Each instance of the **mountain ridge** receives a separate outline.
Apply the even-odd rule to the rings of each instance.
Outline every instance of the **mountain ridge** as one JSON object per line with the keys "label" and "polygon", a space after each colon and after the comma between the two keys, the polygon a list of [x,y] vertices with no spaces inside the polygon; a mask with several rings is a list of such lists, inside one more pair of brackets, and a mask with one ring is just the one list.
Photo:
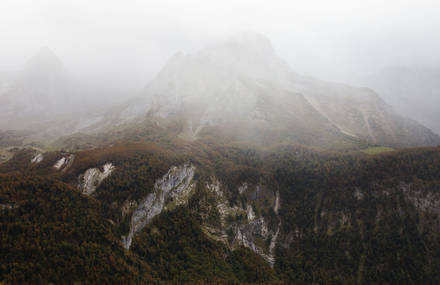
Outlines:
{"label": "mountain ridge", "polygon": [[[139,96],[113,105],[108,102],[88,98],[93,92],[77,88],[67,76],[62,64],[53,52],[46,48],[39,52],[24,69],[32,70],[31,75],[21,77],[36,82],[36,88],[22,80],[15,81],[0,98],[5,103],[2,107],[4,118],[2,128],[31,130],[34,134],[27,136],[24,140],[50,147],[59,147],[65,142],[83,140],[87,146],[101,140],[108,142],[124,139],[132,139],[132,133],[140,133],[147,129],[188,141],[201,140],[216,140],[230,143],[258,145],[262,147],[281,144],[296,144],[309,145],[323,149],[342,150],[362,149],[371,145],[386,146],[395,148],[440,145],[440,137],[425,127],[396,113],[394,109],[383,101],[378,94],[369,89],[324,81],[295,73],[282,58],[277,55],[269,40],[260,34],[246,33],[209,45],[192,54],[176,53],[153,79],[141,90]],[[45,68],[50,71],[48,76],[32,76]],[[30,109],[17,119],[17,108]],[[32,103],[33,98],[46,98]],[[156,136],[150,133],[144,139]],[[139,140],[143,136],[135,135]]]}
{"label": "mountain ridge", "polygon": [[[304,121],[315,122],[322,122],[308,129],[321,137],[328,137],[328,144],[346,144],[348,140],[360,139],[372,144],[398,147],[440,145],[440,137],[421,125],[399,115],[372,90],[363,88],[328,82],[296,74],[274,51],[269,40],[260,35],[252,35],[246,34],[243,38],[237,37],[207,47],[193,54],[176,53],[153,80],[144,89],[141,95],[126,107],[121,109],[119,115],[108,117],[110,122],[126,122],[147,117],[160,121],[180,114],[180,120],[185,120],[181,136],[188,139],[203,138],[203,132],[215,128],[230,130],[229,125],[243,125],[242,132],[261,133],[263,138],[251,138],[247,141],[263,140],[271,136],[270,132],[265,134],[266,127],[274,129],[288,122],[292,127],[284,129],[285,137],[273,140],[277,142],[285,140],[297,143],[314,144],[315,140],[303,136],[307,136],[307,125],[290,115],[313,109],[315,113],[304,117]],[[269,121],[266,115],[279,114],[284,120]],[[243,140],[232,131],[228,140]],[[272,110],[265,104],[269,100],[278,107]],[[316,146],[327,147],[325,143],[321,143]],[[289,131],[296,139],[289,138]],[[290,109],[282,108],[288,105]]]}

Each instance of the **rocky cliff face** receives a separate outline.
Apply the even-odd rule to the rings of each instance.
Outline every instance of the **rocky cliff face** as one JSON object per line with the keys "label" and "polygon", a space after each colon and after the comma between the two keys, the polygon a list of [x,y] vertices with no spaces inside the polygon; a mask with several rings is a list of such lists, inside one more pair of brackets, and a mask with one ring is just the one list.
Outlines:
{"label": "rocky cliff face", "polygon": [[85,173],[79,176],[79,184],[78,186],[81,192],[87,195],[90,195],[94,193],[96,189],[101,183],[104,179],[108,177],[115,169],[115,165],[114,167],[112,163],[107,163],[102,166],[103,170],[102,171],[98,168],[91,168],[86,170]]}
{"label": "rocky cliff face", "polygon": [[[214,196],[213,200],[208,199],[200,201],[205,209],[210,209],[206,214],[204,228],[207,235],[217,240],[221,240],[231,248],[235,248],[239,246],[244,246],[261,255],[272,267],[275,261],[275,251],[281,226],[281,221],[278,215],[278,211],[280,204],[279,193],[271,190],[261,185],[253,185],[252,188],[249,184],[244,183],[238,187],[238,191],[247,202],[232,206],[227,199],[228,192],[223,184],[214,178],[212,178],[210,183],[206,184],[207,191]],[[209,217],[213,210],[219,212],[219,222]],[[207,201],[215,201],[213,204]],[[268,213],[273,212],[272,216]]]}
{"label": "rocky cliff face", "polygon": [[185,164],[180,166],[171,168],[162,178],[157,180],[155,183],[153,191],[150,193],[140,202],[138,207],[133,211],[130,223],[130,229],[128,235],[122,237],[123,244],[126,249],[130,248],[134,235],[145,227],[151,220],[153,218],[162,212],[165,207],[171,207],[184,204],[188,201],[188,197],[195,188],[195,184],[193,180],[195,172],[195,167],[190,164]]}
{"label": "rocky cliff face", "polygon": [[62,172],[66,170],[73,164],[75,157],[75,155],[74,154],[64,153],[61,158],[58,160],[56,162],[52,167],[59,171],[63,171]]}
{"label": "rocky cliff face", "polygon": [[43,159],[44,157],[42,153],[38,153],[31,159],[31,163],[33,164],[37,164],[40,163]]}
{"label": "rocky cliff face", "polygon": [[241,196],[246,202],[232,206],[228,200],[229,192],[223,183],[213,176],[206,181],[195,179],[196,168],[191,164],[187,163],[182,165],[173,167],[162,177],[155,182],[154,190],[139,202],[133,201],[126,201],[121,209],[123,216],[131,213],[130,224],[130,229],[127,235],[122,237],[124,248],[129,249],[136,234],[149,224],[153,218],[165,210],[171,210],[180,205],[185,205],[193,194],[197,186],[204,193],[197,201],[203,223],[202,228],[208,237],[222,242],[230,248],[236,248],[240,246],[247,247],[264,258],[267,262],[273,266],[275,259],[275,251],[281,227],[281,221],[277,214],[280,204],[279,193],[273,191],[262,185],[251,185],[247,183],[243,183],[238,190]]}

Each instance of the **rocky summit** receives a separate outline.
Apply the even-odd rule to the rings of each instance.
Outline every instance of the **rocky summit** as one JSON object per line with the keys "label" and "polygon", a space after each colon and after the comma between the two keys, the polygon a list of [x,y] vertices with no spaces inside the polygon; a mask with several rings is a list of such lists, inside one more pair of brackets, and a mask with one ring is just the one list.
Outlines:
{"label": "rocky summit", "polygon": [[91,130],[95,131],[105,126],[128,124],[145,120],[153,121],[166,129],[170,121],[178,121],[180,129],[178,136],[186,140],[191,140],[211,138],[262,145],[270,145],[284,143],[296,143],[315,146],[328,149],[334,149],[341,145],[345,147],[352,147],[363,142],[394,147],[427,146],[440,144],[440,137],[427,128],[412,120],[399,115],[392,107],[384,102],[377,93],[370,89],[328,82],[298,75],[275,52],[269,40],[262,35],[246,33],[209,46],[193,54],[178,53],[174,55],[156,77],[146,86],[141,95],[122,108],[117,113],[113,111]]}

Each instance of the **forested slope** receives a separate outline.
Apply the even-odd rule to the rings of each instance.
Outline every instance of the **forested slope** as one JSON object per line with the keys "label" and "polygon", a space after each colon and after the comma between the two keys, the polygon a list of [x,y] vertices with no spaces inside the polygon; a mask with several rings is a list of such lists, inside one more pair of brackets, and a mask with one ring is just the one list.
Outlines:
{"label": "forested slope", "polygon": [[[29,162],[35,153],[18,152],[15,157],[2,167],[0,187],[2,256],[0,280],[7,282],[58,283],[78,281],[120,283],[141,283],[145,282],[219,284],[249,283],[256,284],[397,284],[436,284],[440,270],[440,148],[408,149],[370,156],[359,152],[344,153],[324,152],[302,146],[285,146],[268,149],[245,148],[238,146],[196,143],[163,145],[123,142],[112,146],[70,154],[60,152],[44,153],[44,159],[36,165]],[[177,187],[163,201],[163,209],[136,232],[129,250],[123,248],[122,238],[133,226],[134,217],[150,195],[158,195],[159,187],[177,179],[190,188]],[[100,184],[92,195],[81,194],[78,178],[88,169],[112,162],[115,167],[114,172]],[[75,158],[65,170],[52,167],[59,159],[73,154]],[[191,166],[195,175],[181,177],[180,165]],[[189,194],[172,199],[174,191],[182,191]]]}

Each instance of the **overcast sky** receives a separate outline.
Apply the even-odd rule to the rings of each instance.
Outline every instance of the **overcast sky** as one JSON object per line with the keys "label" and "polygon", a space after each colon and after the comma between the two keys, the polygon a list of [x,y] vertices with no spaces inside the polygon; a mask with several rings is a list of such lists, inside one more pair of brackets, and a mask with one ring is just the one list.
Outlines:
{"label": "overcast sky", "polygon": [[73,73],[107,82],[110,86],[129,87],[134,90],[146,84],[176,51],[193,52],[210,41],[243,31],[253,31],[267,35],[278,54],[286,60],[295,71],[329,80],[341,80],[353,74],[368,73],[387,65],[421,65],[440,66],[440,1],[416,0],[411,1],[399,0],[322,0],[293,1],[225,0],[218,1],[200,0],[120,1],[104,0],[100,1],[86,0],[0,0],[0,70],[17,69],[41,46],[50,47]]}

